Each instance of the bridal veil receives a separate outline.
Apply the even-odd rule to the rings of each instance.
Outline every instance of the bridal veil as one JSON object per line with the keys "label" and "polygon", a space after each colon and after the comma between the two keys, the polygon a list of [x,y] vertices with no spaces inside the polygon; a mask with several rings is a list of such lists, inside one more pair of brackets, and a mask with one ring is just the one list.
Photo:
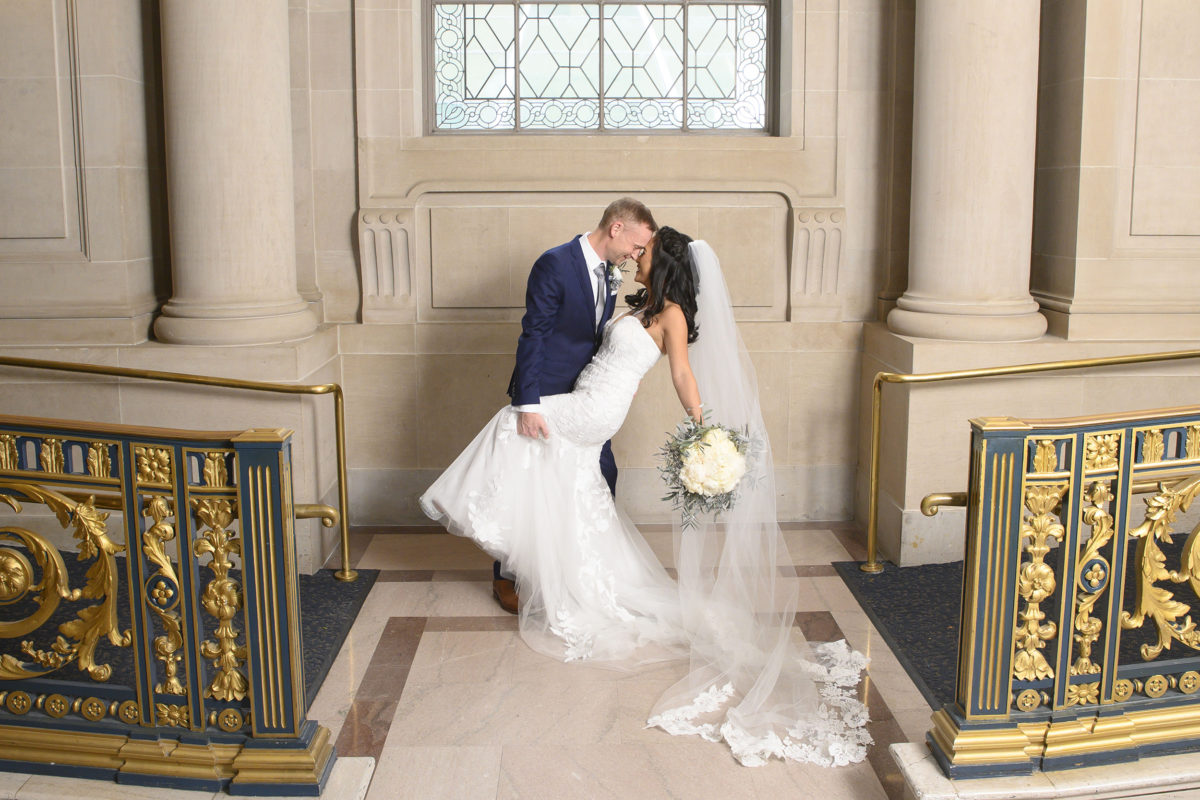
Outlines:
{"label": "bridal veil", "polygon": [[757,449],[733,510],[686,531],[676,522],[674,542],[684,629],[689,640],[690,670],[658,700],[647,723],[673,734],[695,734],[712,741],[725,741],[742,764],[759,765],[771,757],[828,765],[842,765],[863,760],[871,739],[866,730],[867,710],[853,692],[866,661],[843,642],[810,645],[794,625],[798,590],[795,570],[777,522],[773,460],[761,412],[754,369],[734,320],[729,293],[715,251],[702,240],[689,245],[699,281],[696,318],[700,335],[688,353],[709,420],[747,431]]}

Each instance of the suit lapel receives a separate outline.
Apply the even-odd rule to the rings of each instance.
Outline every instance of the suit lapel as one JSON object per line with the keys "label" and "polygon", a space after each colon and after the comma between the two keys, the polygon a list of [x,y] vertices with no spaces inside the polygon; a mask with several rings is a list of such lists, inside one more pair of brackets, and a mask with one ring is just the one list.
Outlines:
{"label": "suit lapel", "polygon": [[577,278],[579,289],[578,295],[580,303],[584,306],[586,318],[595,325],[595,309],[593,301],[593,290],[589,282],[592,276],[591,267],[586,264],[577,237],[571,249],[571,259],[572,267]]}

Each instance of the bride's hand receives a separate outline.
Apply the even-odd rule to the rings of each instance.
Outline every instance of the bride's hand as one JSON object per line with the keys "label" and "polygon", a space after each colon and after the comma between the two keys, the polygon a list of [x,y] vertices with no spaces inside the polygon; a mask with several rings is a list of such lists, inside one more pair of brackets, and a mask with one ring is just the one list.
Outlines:
{"label": "bride's hand", "polygon": [[548,426],[544,418],[539,413],[533,412],[518,412],[517,427],[517,431],[520,435],[532,438],[549,438],[549,431]]}

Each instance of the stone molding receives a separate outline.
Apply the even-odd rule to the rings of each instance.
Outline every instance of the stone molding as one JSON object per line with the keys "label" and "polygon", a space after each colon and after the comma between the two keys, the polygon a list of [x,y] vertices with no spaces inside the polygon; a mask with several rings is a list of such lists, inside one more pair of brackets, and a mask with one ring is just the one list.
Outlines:
{"label": "stone molding", "polygon": [[362,293],[362,322],[402,322],[412,320],[410,237],[411,222],[404,212],[387,209],[360,209],[357,221]]}

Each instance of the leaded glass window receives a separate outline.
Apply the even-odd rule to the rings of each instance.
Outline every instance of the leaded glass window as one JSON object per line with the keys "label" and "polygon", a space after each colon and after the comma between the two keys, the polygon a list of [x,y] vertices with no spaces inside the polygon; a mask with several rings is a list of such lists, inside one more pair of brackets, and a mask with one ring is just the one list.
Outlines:
{"label": "leaded glass window", "polygon": [[466,4],[431,0],[432,114],[434,131],[658,131],[737,130],[765,132],[768,127],[769,56],[769,0],[682,1],[673,3],[604,2],[505,2]]}

